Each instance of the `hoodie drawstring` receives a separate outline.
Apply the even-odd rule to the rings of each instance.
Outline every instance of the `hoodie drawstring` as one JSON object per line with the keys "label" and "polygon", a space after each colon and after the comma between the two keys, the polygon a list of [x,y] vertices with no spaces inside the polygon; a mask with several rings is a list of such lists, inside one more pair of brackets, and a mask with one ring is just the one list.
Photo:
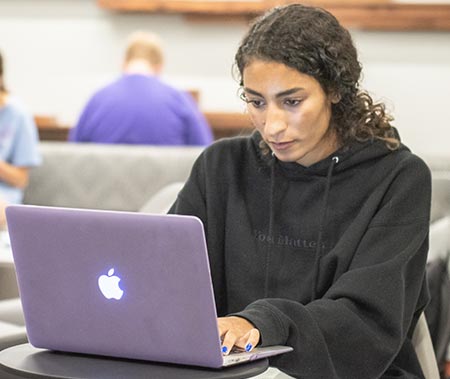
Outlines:
{"label": "hoodie drawstring", "polygon": [[317,288],[320,270],[320,261],[322,257],[322,247],[321,249],[323,231],[325,218],[327,210],[328,204],[329,193],[331,185],[331,180],[334,166],[339,163],[339,158],[335,156],[331,159],[331,163],[328,169],[326,185],[324,194],[323,199],[322,210],[320,216],[319,227],[317,241],[313,271],[312,283],[311,294],[311,301],[315,300],[317,295]]}
{"label": "hoodie drawstring", "polygon": [[[268,237],[273,236],[273,220],[274,216],[273,211],[274,213],[273,205],[274,199],[275,177],[275,164],[276,158],[274,154],[272,153],[273,160],[271,162],[271,177],[270,190],[269,213],[269,224]],[[268,298],[269,280],[269,268],[270,264],[269,260],[271,251],[270,244],[267,244],[266,256],[265,263],[265,272],[264,297]]]}

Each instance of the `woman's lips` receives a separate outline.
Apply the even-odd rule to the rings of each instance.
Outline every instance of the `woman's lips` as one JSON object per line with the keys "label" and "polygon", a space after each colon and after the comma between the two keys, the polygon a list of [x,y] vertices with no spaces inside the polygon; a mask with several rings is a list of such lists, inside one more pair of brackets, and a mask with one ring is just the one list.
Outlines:
{"label": "woman's lips", "polygon": [[286,142],[270,142],[270,144],[274,150],[281,151],[289,149],[294,143],[294,141],[290,141]]}

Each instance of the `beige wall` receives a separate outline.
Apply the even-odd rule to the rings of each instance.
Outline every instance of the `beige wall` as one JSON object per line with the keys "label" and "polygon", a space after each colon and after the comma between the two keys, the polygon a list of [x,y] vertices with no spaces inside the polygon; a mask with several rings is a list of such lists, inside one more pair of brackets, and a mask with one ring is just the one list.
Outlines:
{"label": "beige wall", "polygon": [[[167,64],[165,79],[182,88],[198,88],[201,93],[200,106],[207,111],[241,111],[243,107],[236,94],[237,86],[231,75],[231,67],[235,50],[246,28],[244,22],[192,22],[176,15],[121,14],[99,9],[93,0],[0,0],[0,47],[7,60],[7,84],[26,102],[33,113],[54,114],[64,123],[73,124],[86,100],[94,90],[118,75],[123,44],[128,33],[135,29],[148,29],[159,33],[166,44]],[[449,153],[450,129],[450,32],[368,32],[352,30],[365,71],[363,86],[378,98],[386,101],[396,118],[396,124],[405,142],[417,153]]]}

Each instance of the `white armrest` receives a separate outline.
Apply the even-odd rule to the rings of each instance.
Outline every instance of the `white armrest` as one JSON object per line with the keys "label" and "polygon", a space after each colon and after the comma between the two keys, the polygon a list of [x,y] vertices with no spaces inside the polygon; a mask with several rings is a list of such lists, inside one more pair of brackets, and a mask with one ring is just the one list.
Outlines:
{"label": "white armrest", "polygon": [[435,354],[427,323],[426,322],[425,316],[423,312],[419,319],[413,334],[412,340],[417,356],[422,368],[422,370],[426,379],[439,379],[440,377]]}

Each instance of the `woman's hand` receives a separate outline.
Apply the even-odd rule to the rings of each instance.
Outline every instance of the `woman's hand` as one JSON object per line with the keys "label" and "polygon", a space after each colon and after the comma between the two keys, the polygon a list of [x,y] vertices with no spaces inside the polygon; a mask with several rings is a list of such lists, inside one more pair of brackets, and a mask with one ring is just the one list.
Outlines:
{"label": "woman's hand", "polygon": [[255,328],[253,324],[241,317],[232,316],[230,317],[224,317],[218,318],[218,325],[220,337],[222,338],[222,352],[224,355],[228,355],[232,348],[236,347],[244,351],[250,351],[259,343],[260,335],[259,330]]}

